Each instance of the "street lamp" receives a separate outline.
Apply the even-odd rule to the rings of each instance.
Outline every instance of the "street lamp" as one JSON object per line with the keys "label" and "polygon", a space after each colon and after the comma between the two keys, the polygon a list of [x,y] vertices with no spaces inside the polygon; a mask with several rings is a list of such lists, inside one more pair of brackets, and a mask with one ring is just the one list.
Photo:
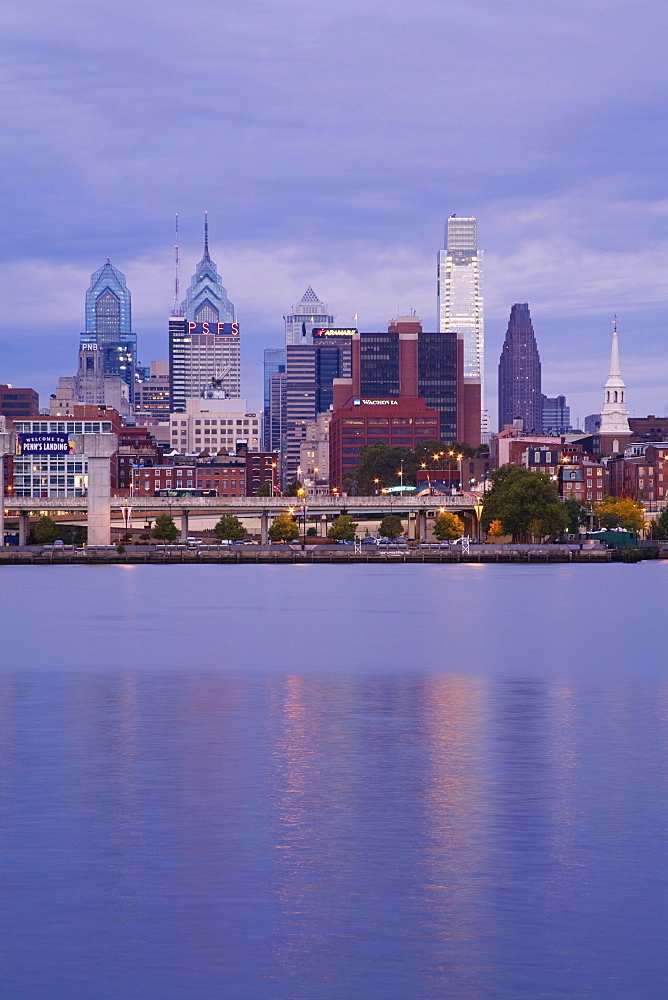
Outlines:
{"label": "street lamp", "polygon": [[306,534],[306,515],[307,513],[305,489],[303,487],[297,490],[297,494],[301,499],[302,523],[303,528],[302,535],[302,550],[305,550]]}
{"label": "street lamp", "polygon": [[375,489],[375,495],[377,496],[379,492],[379,483],[381,481],[377,478],[374,479]]}
{"label": "street lamp", "polygon": [[401,490],[403,494],[403,475],[404,477],[403,467],[404,463],[402,459],[400,469],[397,473],[398,476],[400,476],[400,480]]}

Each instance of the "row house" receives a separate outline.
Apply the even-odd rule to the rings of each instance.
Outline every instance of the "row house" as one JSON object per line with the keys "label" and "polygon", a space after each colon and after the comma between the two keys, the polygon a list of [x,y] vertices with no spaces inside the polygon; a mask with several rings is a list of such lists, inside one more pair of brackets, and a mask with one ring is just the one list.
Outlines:
{"label": "row house", "polygon": [[625,450],[624,455],[611,459],[608,464],[610,479],[610,493],[614,496],[624,496],[653,503],[662,504],[666,502],[668,485],[668,442],[655,442],[646,444],[630,444]]}

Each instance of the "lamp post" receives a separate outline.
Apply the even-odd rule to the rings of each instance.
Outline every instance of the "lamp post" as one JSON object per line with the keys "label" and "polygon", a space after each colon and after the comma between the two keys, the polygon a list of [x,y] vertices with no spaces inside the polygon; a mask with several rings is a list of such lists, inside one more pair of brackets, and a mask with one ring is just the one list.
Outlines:
{"label": "lamp post", "polygon": [[374,495],[378,496],[379,492],[379,486],[380,480],[377,478],[374,479],[375,489],[375,493]]}
{"label": "lamp post", "polygon": [[400,482],[402,494],[403,494],[403,478],[404,474],[403,469],[404,464],[403,459],[400,464],[400,470],[398,470],[397,475],[400,476]]}
{"label": "lamp post", "polygon": [[303,530],[302,533],[302,542],[301,546],[303,551],[305,549],[306,535],[306,517],[307,513],[305,489],[303,487],[297,490],[297,494],[301,501],[302,523]]}
{"label": "lamp post", "polygon": [[483,504],[479,498],[474,505],[474,509],[476,516],[476,535],[477,541],[481,541],[481,530],[480,521],[481,515],[483,508]]}

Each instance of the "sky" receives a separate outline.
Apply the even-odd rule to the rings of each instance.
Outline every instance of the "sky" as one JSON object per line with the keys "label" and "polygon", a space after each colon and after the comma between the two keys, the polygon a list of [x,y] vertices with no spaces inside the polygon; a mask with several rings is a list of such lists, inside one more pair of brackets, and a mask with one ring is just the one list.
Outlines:
{"label": "sky", "polygon": [[209,211],[211,253],[237,311],[242,337],[242,390],[253,406],[260,400],[262,349],[283,345],[283,316],[310,284],[344,326],[357,314],[361,330],[385,329],[389,319],[414,309],[428,330],[436,325],[436,257],[448,215],[476,215],[484,265],[487,403],[496,427],[496,371],[511,304],[528,301],[543,364],[543,392],[568,395],[574,420],[598,409],[608,370],[612,316],[618,316],[622,368],[632,415],[668,414],[666,121],[668,8],[659,0],[476,0],[414,0],[410,5],[392,0],[203,0],[194,7],[169,0],[66,0],[5,5],[1,68],[3,239],[0,244],[0,382],[35,387],[45,405],[60,376],[74,374],[89,275],[109,258],[128,278],[141,363],[167,357],[167,319],[173,299],[174,216],[179,212],[183,293],[202,251],[202,212]]}

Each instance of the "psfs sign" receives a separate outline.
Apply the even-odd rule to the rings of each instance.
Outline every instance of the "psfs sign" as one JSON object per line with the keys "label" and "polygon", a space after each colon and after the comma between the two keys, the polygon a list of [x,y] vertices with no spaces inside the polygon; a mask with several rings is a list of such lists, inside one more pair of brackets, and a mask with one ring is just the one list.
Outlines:
{"label": "psfs sign", "polygon": [[16,454],[62,455],[75,454],[75,439],[66,433],[58,432],[50,433],[17,433],[17,445]]}
{"label": "psfs sign", "polygon": [[230,337],[239,337],[239,324],[236,322],[231,323],[215,322],[204,322],[200,323],[192,322],[187,322],[188,333],[192,335],[212,335]]}

